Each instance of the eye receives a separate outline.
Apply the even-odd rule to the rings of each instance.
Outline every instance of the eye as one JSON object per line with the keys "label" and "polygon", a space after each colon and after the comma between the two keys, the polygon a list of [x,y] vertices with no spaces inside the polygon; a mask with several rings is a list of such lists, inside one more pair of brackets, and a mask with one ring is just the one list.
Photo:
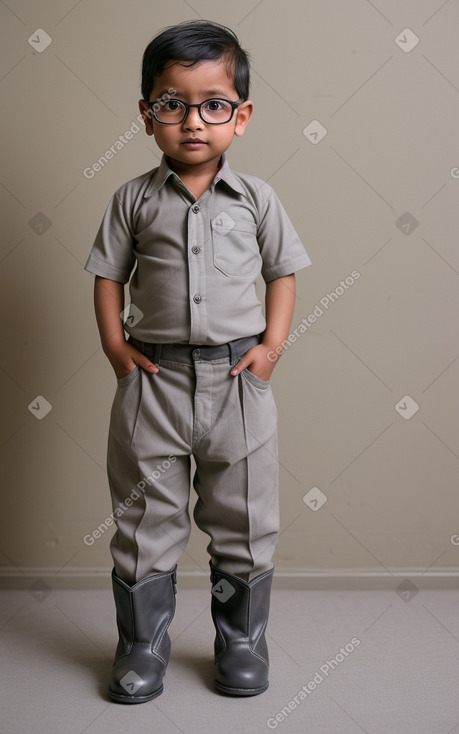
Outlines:
{"label": "eye", "polygon": [[216,99],[211,99],[213,100],[209,100],[206,104],[206,108],[210,111],[214,112],[223,109],[223,106],[220,100]]}
{"label": "eye", "polygon": [[180,101],[171,99],[164,104],[164,107],[165,111],[175,112],[176,111],[182,107],[182,103]]}

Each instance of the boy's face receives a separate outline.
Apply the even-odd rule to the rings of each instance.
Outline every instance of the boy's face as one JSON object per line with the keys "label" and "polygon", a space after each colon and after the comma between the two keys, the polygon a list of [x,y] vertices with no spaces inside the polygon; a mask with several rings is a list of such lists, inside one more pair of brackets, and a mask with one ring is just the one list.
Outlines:
{"label": "boy's face", "polygon": [[[158,147],[170,158],[172,165],[183,171],[198,173],[200,169],[204,170],[215,161],[217,166],[221,155],[230,145],[234,135],[242,136],[253,111],[253,103],[247,100],[236,109],[230,121],[224,124],[215,125],[206,123],[202,120],[196,107],[190,108],[187,116],[182,123],[171,125],[161,124],[149,115],[145,119],[146,133],[154,136]],[[233,79],[227,76],[225,61],[202,61],[191,67],[183,66],[179,62],[175,62],[164,69],[161,75],[156,77],[149,101],[160,99],[167,93],[172,97],[191,104],[200,103],[210,98],[217,97],[236,102],[238,98]],[[152,113],[144,101],[140,99],[139,106],[141,113]],[[188,141],[195,139],[202,141],[193,144]],[[170,89],[176,90],[172,95]]]}

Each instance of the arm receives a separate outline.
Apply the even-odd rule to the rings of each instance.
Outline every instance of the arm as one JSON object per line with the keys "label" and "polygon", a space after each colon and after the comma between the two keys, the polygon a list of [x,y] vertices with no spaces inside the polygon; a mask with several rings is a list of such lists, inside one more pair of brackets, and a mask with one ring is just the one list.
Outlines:
{"label": "arm", "polygon": [[132,345],[125,341],[123,326],[120,315],[124,307],[124,287],[122,283],[95,276],[94,301],[96,317],[103,350],[110,362],[118,379],[126,375],[138,365],[151,373],[158,373],[158,369],[150,360]]}
{"label": "arm", "polygon": [[294,309],[295,299],[295,275],[293,274],[268,282],[267,282],[265,300],[266,326],[261,343],[249,350],[230,372],[235,376],[247,367],[259,377],[264,380],[269,380],[277,359],[273,360],[270,353],[276,350],[278,355],[281,351],[283,342],[287,339]]}

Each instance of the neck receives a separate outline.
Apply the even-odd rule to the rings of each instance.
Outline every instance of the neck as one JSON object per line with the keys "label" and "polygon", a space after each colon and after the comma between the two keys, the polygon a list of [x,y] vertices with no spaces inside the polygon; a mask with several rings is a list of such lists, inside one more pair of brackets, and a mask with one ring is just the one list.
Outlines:
{"label": "neck", "polygon": [[217,158],[202,164],[189,165],[168,157],[167,160],[169,166],[181,179],[196,199],[200,198],[210,185],[222,164],[221,156]]}

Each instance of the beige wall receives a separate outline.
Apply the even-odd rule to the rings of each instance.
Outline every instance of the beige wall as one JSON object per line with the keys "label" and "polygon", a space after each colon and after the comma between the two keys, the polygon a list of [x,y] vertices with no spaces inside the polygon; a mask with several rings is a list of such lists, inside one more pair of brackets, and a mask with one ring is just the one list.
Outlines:
{"label": "beige wall", "polygon": [[[83,174],[131,126],[138,114],[140,54],[160,28],[186,19],[205,17],[232,26],[252,55],[254,115],[245,137],[235,141],[228,154],[232,168],[268,179],[282,199],[314,263],[297,277],[298,295],[292,329],[314,312],[319,317],[290,347],[275,370],[273,385],[279,408],[282,530],[275,555],[278,574],[385,575],[395,587],[400,576],[447,578],[458,570],[459,543],[458,276],[457,218],[459,185],[458,117],[459,113],[458,3],[427,0],[350,0],[193,2],[56,1],[11,0],[0,5],[2,35],[1,92],[4,101],[0,198],[4,213],[0,273],[3,302],[1,367],[2,379],[0,566],[19,578],[76,578],[110,568],[109,530],[90,547],[82,541],[111,512],[104,465],[109,410],[116,383],[100,347],[92,309],[92,277],[82,269],[109,197],[121,183],[156,166],[161,155],[151,138],[139,131],[91,180]],[[206,536],[195,530],[180,565],[181,571],[207,572]],[[316,486],[327,499],[312,509],[302,498]],[[408,53],[410,36],[402,33],[401,48],[394,40],[408,27],[420,40]],[[314,140],[315,119],[328,131]],[[407,395],[420,407],[410,419]],[[44,397],[53,409],[40,421]],[[404,231],[405,218],[416,220],[416,229]],[[42,51],[43,32],[43,28],[53,41]],[[349,277],[348,288],[335,289]]]}

